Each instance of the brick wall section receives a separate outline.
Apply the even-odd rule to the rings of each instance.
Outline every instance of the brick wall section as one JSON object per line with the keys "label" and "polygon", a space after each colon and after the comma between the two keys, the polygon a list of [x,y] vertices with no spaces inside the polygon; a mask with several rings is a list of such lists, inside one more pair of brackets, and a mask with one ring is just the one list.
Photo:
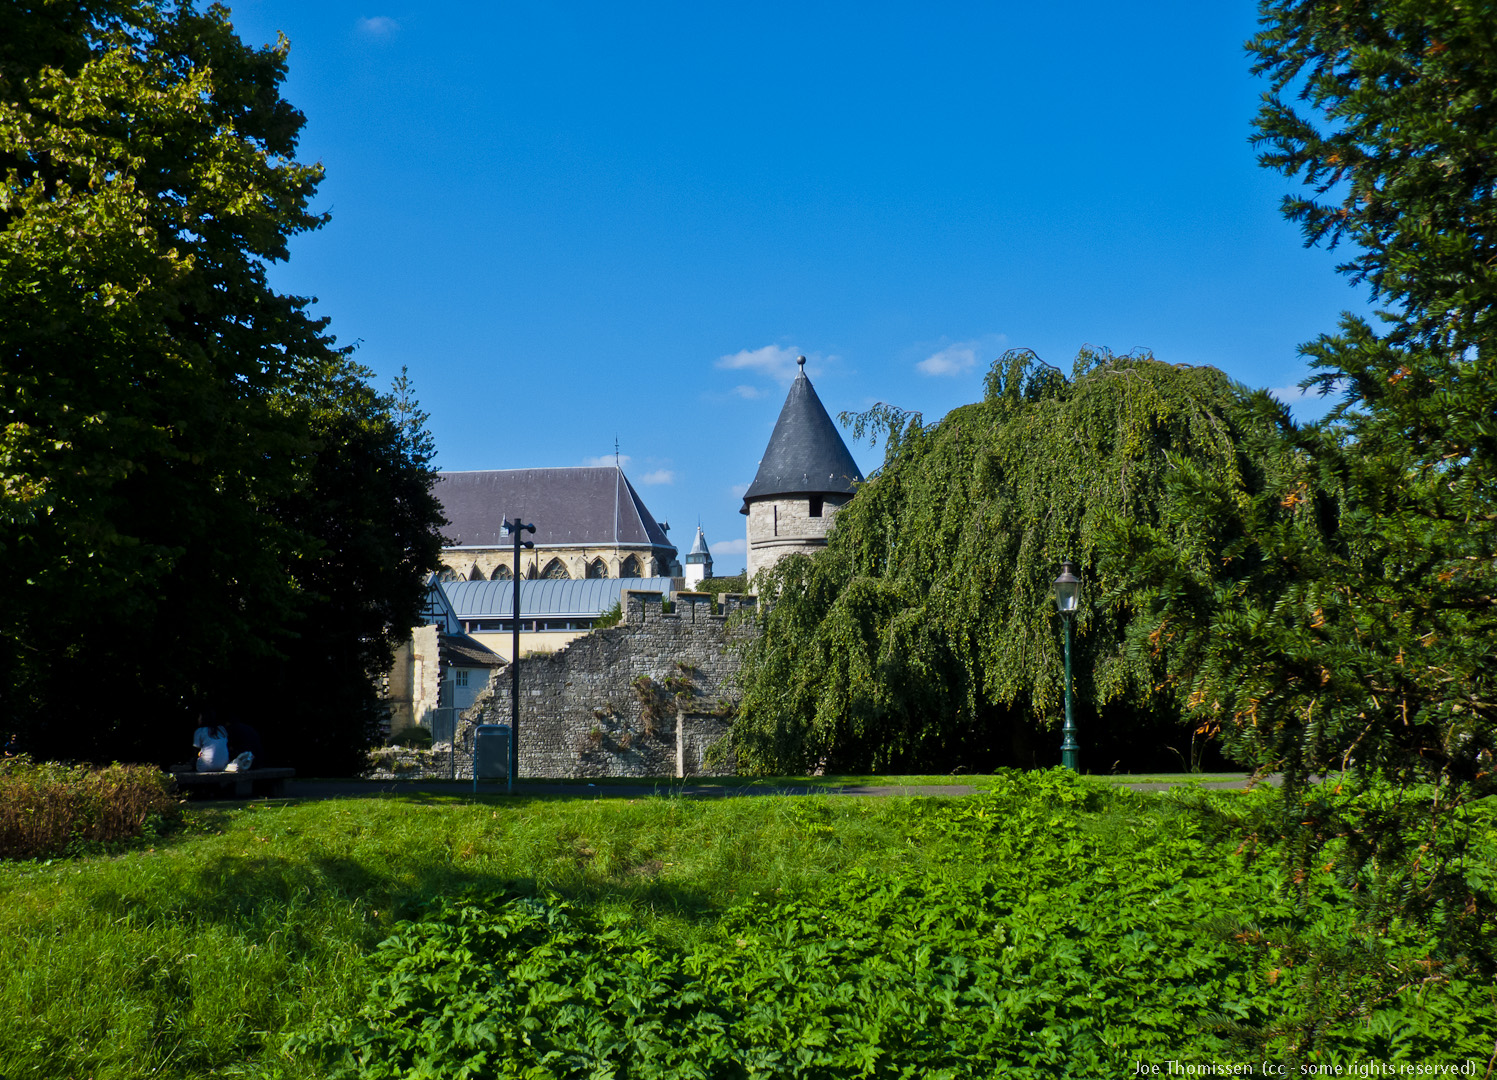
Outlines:
{"label": "brick wall section", "polygon": [[[592,632],[557,653],[521,658],[520,778],[533,778],[709,775],[706,751],[727,734],[739,697],[735,677],[740,663],[735,646],[758,633],[753,595],[724,594],[719,612],[710,593],[677,592],[674,613],[663,613],[661,592],[630,591],[622,594],[623,621],[618,626]],[[462,745],[471,747],[472,729],[477,723],[510,723],[510,690],[507,670],[497,681],[492,695],[466,714],[458,736]],[[732,772],[731,760],[714,771]]]}

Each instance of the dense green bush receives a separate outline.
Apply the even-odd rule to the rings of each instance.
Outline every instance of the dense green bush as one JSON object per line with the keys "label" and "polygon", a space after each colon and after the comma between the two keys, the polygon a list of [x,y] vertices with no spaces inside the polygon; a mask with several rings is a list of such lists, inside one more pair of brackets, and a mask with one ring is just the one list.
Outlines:
{"label": "dense green bush", "polygon": [[[879,1077],[1106,1076],[1133,1074],[1139,1063],[1195,1063],[1486,1060],[1492,1041],[1493,996],[1456,959],[1435,957],[1420,927],[1397,925],[1376,943],[1348,936],[1351,899],[1330,877],[1293,888],[1279,861],[1241,843],[1242,831],[1271,823],[1268,800],[1251,795],[1230,810],[1200,796],[1161,818],[1154,801],[1051,773],[1007,776],[980,797],[911,804],[910,843],[924,847],[966,846],[969,854],[938,869],[853,870],[795,896],[767,887],[728,908],[704,937],[670,941],[631,913],[592,906],[556,893],[479,892],[437,900],[426,917],[401,923],[371,958],[377,977],[358,1015],[331,1022],[293,1044],[320,1054],[335,1075],[366,1080],[412,1076],[535,1077]],[[1388,966],[1422,970],[1421,989],[1378,1000],[1364,996],[1369,968]],[[1314,940],[1347,961],[1333,976],[1293,951],[1293,943]],[[808,802],[799,808],[804,829],[825,828],[824,809]]]}
{"label": "dense green bush", "polygon": [[105,769],[34,761],[23,755],[0,760],[0,858],[32,858],[61,854],[88,844],[103,844],[138,837],[177,815],[179,802],[173,793],[171,777],[150,766],[112,764]]}

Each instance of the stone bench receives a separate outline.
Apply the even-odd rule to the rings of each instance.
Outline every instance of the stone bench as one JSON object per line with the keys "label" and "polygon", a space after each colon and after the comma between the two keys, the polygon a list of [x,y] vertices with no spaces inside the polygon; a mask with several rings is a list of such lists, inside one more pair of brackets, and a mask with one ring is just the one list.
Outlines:
{"label": "stone bench", "polygon": [[296,774],[293,768],[253,768],[242,771],[172,771],[177,787],[189,796],[247,798],[257,796],[277,796],[283,794],[285,781]]}

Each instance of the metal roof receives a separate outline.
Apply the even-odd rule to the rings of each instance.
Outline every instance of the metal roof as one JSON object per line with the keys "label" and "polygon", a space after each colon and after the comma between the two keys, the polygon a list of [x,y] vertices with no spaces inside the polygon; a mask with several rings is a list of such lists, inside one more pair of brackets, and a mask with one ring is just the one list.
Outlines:
{"label": "metal roof", "polygon": [[449,523],[444,529],[444,545],[450,548],[494,548],[511,546],[514,539],[503,534],[503,521],[517,517],[536,526],[536,533],[524,536],[540,547],[563,545],[597,545],[646,546],[673,554],[677,551],[621,470],[608,466],[442,472],[434,489]]}
{"label": "metal roof", "polygon": [[799,359],[800,373],[792,384],[753,482],[744,494],[742,513],[748,513],[748,502],[756,498],[786,494],[851,494],[863,477],[840,435],[805,374],[803,357]]}
{"label": "metal roof", "polygon": [[[547,579],[521,581],[521,619],[530,616],[598,616],[611,609],[626,589],[663,592],[667,597],[673,592],[673,579],[666,577],[650,578],[618,578],[573,580]],[[508,618],[512,613],[513,581],[445,581],[441,585],[459,619]]]}

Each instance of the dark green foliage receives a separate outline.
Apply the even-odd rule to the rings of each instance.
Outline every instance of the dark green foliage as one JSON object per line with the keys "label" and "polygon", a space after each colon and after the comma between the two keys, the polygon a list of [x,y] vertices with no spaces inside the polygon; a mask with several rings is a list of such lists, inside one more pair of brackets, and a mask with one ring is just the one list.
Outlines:
{"label": "dark green foliage", "polygon": [[885,465],[839,513],[827,550],[813,558],[783,559],[759,586],[766,612],[763,635],[746,654],[744,702],[734,734],[742,766],[758,771],[942,769],[1045,760],[1058,736],[1037,750],[1039,732],[1058,725],[1062,702],[1061,628],[1049,592],[1063,559],[1073,560],[1085,585],[1076,630],[1078,687],[1087,767],[1105,769],[1122,756],[1141,767],[1167,742],[1189,743],[1168,703],[1158,712],[1159,660],[1122,646],[1133,611],[1114,593],[1121,576],[1099,565],[1099,547],[1111,521],[1121,518],[1155,525],[1186,546],[1200,522],[1160,520],[1159,509],[1169,474],[1189,464],[1236,493],[1255,483],[1261,468],[1252,452],[1284,423],[1281,410],[1248,394],[1214,369],[1168,365],[1149,357],[1083,352],[1071,377],[1019,350],[994,363],[982,402],[955,409],[936,425],[883,406],[855,419],[854,434],[882,430],[887,436]]}
{"label": "dark green foliage", "polygon": [[170,776],[153,768],[115,764],[103,769],[35,762],[23,755],[0,759],[0,858],[26,859],[50,856],[114,844],[152,832],[178,816],[179,805]]}
{"label": "dark green foliage", "polygon": [[297,523],[309,551],[291,567],[303,603],[287,625],[296,635],[278,645],[275,656],[234,659],[225,665],[226,679],[212,690],[215,699],[258,726],[265,739],[268,759],[320,775],[353,775],[364,767],[363,750],[377,742],[383,707],[378,679],[390,669],[393,645],[414,623],[425,593],[424,578],[439,560],[441,509],[432,492],[431,444],[423,413],[402,417],[401,395],[408,410],[414,407],[404,373],[396,383],[396,396],[377,395],[366,383],[368,372],[339,362],[304,391],[316,448],[302,490],[275,507],[279,520]]}
{"label": "dark green foliage", "polygon": [[[1497,6],[1398,0],[1353,4],[1266,0],[1260,5],[1262,32],[1248,45],[1273,86],[1256,121],[1263,164],[1302,179],[1314,195],[1286,199],[1285,215],[1301,224],[1308,242],[1353,246],[1343,271],[1368,284],[1387,329],[1380,335],[1359,317],[1343,316],[1341,330],[1303,347],[1318,372],[1311,381],[1343,398],[1328,422],[1291,434],[1270,475],[1246,498],[1196,468],[1180,469],[1161,507],[1162,522],[1213,521],[1182,549],[1178,533],[1127,522],[1112,555],[1132,572],[1136,651],[1163,656],[1179,699],[1203,722],[1222,725],[1227,744],[1239,757],[1283,774],[1286,847],[1299,874],[1329,862],[1361,899],[1353,941],[1380,941],[1394,919],[1423,920],[1450,955],[1465,955],[1489,977],[1497,974],[1496,915],[1489,888],[1472,878],[1459,824],[1470,806],[1497,788],[1497,294]],[[1342,793],[1377,794],[1348,812]],[[1316,773],[1337,777],[1330,788],[1309,785]],[[1402,977],[1388,975],[1372,984],[1385,993]]]}
{"label": "dark green foliage", "polygon": [[[1497,101],[1497,6],[1489,0],[1378,0],[1353,4],[1329,4],[1303,0],[1261,0],[1261,32],[1248,45],[1255,58],[1254,73],[1269,76],[1272,86],[1256,119],[1255,143],[1266,148],[1261,164],[1302,180],[1314,194],[1284,198],[1284,216],[1301,224],[1308,245],[1350,243],[1355,250],[1340,270],[1371,285],[1374,298],[1393,305],[1391,340],[1396,346],[1427,346],[1449,363],[1432,382],[1453,412],[1431,418],[1442,428],[1462,413],[1470,421],[1481,417],[1448,393],[1463,381],[1481,382],[1481,358],[1461,356],[1466,345],[1491,341],[1497,319]],[[1366,361],[1356,343],[1342,342],[1340,352],[1355,367]],[[1383,379],[1356,385],[1358,396],[1380,395]]]}
{"label": "dark green foliage", "polygon": [[739,574],[734,576],[706,578],[696,586],[697,591],[707,592],[717,596],[727,593],[744,593],[748,591],[745,574]]}
{"label": "dark green foliage", "polygon": [[[429,497],[429,450],[333,340],[302,298],[278,295],[268,286],[266,264],[286,257],[288,239],[323,222],[309,207],[321,170],[293,159],[303,118],[279,96],[287,47],[249,48],[236,37],[223,7],[200,12],[189,3],[96,1],[0,7],[0,595],[0,707],[22,730],[23,743],[40,754],[171,761],[187,754],[195,705],[276,703],[270,712],[242,717],[267,728],[280,721],[325,735],[350,763],[366,736],[372,691],[355,693],[354,683],[375,673],[390,634],[409,625],[418,600],[406,574],[434,565],[436,505]],[[336,585],[345,571],[364,580]]]}
{"label": "dark green foliage", "polygon": [[[665,939],[631,914],[611,913],[555,895],[478,894],[438,900],[426,917],[400,925],[371,958],[378,975],[360,1012],[293,1042],[324,1057],[336,1077],[383,1078],[423,1075],[494,1077],[850,1077],[1122,1076],[1142,1062],[1458,1062],[1489,1054],[1496,1002],[1459,962],[1430,962],[1426,935],[1404,923],[1335,974],[1294,951],[1302,941],[1346,942],[1336,917],[1348,901],[1327,879],[1308,884],[1313,901],[1301,910],[1276,867],[1244,852],[1235,830],[1262,814],[1263,799],[1216,807],[1202,798],[1164,805],[1053,773],[1003,776],[982,796],[910,805],[909,841],[954,854],[943,869],[846,874],[795,896],[766,888],[727,909],[704,936],[687,943]],[[1379,964],[1426,977],[1422,990],[1368,1000],[1366,968]],[[1295,989],[1306,979],[1341,1008],[1332,1016],[1296,1012]],[[814,802],[800,806],[806,830],[825,828]],[[1490,816],[1476,823],[1485,830],[1480,850],[1491,851]],[[1362,1011],[1355,1023],[1340,1018],[1350,1002]]]}
{"label": "dark green foliage", "polygon": [[[1390,305],[1382,338],[1360,319],[1344,316],[1341,333],[1306,345],[1322,386],[1344,394],[1332,423],[1296,437],[1299,468],[1231,516],[1240,536],[1207,576],[1160,570],[1159,608],[1202,630],[1200,606],[1177,601],[1207,588],[1224,597],[1195,693],[1203,705],[1246,723],[1255,759],[1297,775],[1345,767],[1411,781],[1454,781],[1491,791],[1497,733],[1497,271],[1497,8],[1490,2],[1455,5],[1418,0],[1340,6],[1277,0],[1261,4],[1263,31],[1249,45],[1274,86],[1256,120],[1264,164],[1300,178],[1321,198],[1287,197],[1285,215],[1301,223],[1308,243],[1351,243],[1355,254],[1341,269],[1371,286],[1373,299]],[[1213,485],[1189,478],[1178,515],[1220,499]]]}

